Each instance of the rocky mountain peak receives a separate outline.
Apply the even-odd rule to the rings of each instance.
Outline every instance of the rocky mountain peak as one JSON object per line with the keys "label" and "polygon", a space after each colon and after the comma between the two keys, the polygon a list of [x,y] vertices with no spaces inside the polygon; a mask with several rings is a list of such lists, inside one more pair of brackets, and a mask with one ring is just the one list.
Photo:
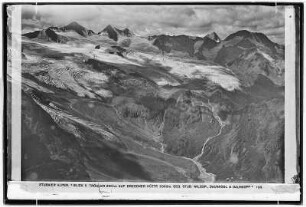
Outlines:
{"label": "rocky mountain peak", "polygon": [[64,28],[72,30],[85,30],[87,29],[78,23],[74,21],[75,22],[72,22],[64,27]]}
{"label": "rocky mountain peak", "polygon": [[265,43],[269,44],[273,43],[265,34],[258,32],[251,32],[247,30],[241,30],[232,34],[225,38],[225,41],[227,41],[237,37],[241,37],[245,39],[246,38],[252,39],[256,41],[261,43]]}
{"label": "rocky mountain peak", "polygon": [[108,25],[101,31],[104,32],[111,31],[115,31],[114,27],[110,25]]}
{"label": "rocky mountain peak", "polygon": [[94,34],[92,33],[94,32],[87,29],[78,23],[74,21],[67,25],[61,28],[59,28],[63,31],[71,30],[74,31],[82,36],[86,37],[86,36]]}
{"label": "rocky mountain peak", "polygon": [[216,42],[220,42],[221,40],[218,35],[214,32],[208,34],[203,38],[208,38],[215,41]]}
{"label": "rocky mountain peak", "polygon": [[113,25],[107,25],[102,31],[97,34],[105,33],[109,36],[108,37],[116,41],[118,40],[118,36],[120,35],[123,36],[130,37],[134,34],[127,28],[123,29],[122,30],[112,26]]}
{"label": "rocky mountain peak", "polygon": [[271,52],[276,52],[276,48],[278,48],[281,46],[269,39],[265,34],[257,32],[252,32],[245,30],[241,30],[232,34],[225,38],[225,41],[231,41],[231,40],[236,38],[237,37],[242,37],[243,40],[247,39],[256,44],[257,43],[263,45],[271,50]]}
{"label": "rocky mountain peak", "polygon": [[118,35],[115,29],[111,25],[107,25],[103,30],[98,33],[99,34],[103,34],[101,33],[107,34],[109,38],[115,40],[113,41],[117,41],[118,39]]}
{"label": "rocky mountain peak", "polygon": [[246,38],[252,37],[252,32],[251,32],[247,30],[241,30],[236,32],[232,34],[230,34],[227,38],[226,36],[225,41],[228,41],[237,37],[241,37]]}
{"label": "rocky mountain peak", "polygon": [[75,21],[72,22],[66,26],[77,27],[82,27],[80,24]]}

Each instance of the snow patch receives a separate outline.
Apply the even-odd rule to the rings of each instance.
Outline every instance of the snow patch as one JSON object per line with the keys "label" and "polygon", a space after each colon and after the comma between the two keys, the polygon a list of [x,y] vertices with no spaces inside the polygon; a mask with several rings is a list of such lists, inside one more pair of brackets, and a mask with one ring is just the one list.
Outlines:
{"label": "snow patch", "polygon": [[106,51],[107,48],[104,49],[106,50],[95,50],[91,52],[91,57],[93,57],[93,58],[101,61],[110,63],[125,64],[129,64],[133,65],[142,66],[136,62],[129,60],[125,58],[119,56],[115,54],[110,54],[107,52]]}
{"label": "snow patch", "polygon": [[263,55],[264,58],[273,63],[274,61],[274,59],[269,55],[268,54],[261,51],[260,50],[260,54]]}
{"label": "snow patch", "polygon": [[111,91],[103,89],[99,89],[98,91],[95,91],[95,93],[103,97],[107,98],[111,98],[113,95]]}
{"label": "snow patch", "polygon": [[177,82],[173,82],[169,81],[164,78],[159,78],[161,79],[153,80],[155,81],[157,85],[162,86],[168,85],[172,86],[176,86],[181,85]]}

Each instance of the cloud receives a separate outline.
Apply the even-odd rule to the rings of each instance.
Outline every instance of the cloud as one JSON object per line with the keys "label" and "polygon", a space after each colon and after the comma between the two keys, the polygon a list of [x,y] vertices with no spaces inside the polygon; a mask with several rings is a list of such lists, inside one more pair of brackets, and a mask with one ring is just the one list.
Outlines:
{"label": "cloud", "polygon": [[27,24],[30,20],[35,23],[35,27],[39,27],[43,28],[50,25],[59,26],[63,26],[73,21],[77,21],[84,26],[97,32],[100,31],[109,24],[120,27],[128,27],[137,34],[146,35],[162,33],[171,34],[182,34],[204,36],[208,33],[214,31],[223,39],[230,34],[239,30],[245,29],[251,31],[262,32],[268,35],[268,37],[283,44],[284,40],[284,8],[280,6],[263,6],[251,5],[247,6],[231,5],[222,5],[218,6],[210,5],[41,5],[37,6],[33,5],[28,5],[23,7],[23,23]]}

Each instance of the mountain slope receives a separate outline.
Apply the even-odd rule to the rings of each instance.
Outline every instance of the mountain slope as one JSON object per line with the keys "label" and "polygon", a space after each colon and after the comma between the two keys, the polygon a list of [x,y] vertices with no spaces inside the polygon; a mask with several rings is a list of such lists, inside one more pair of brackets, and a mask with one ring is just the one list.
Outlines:
{"label": "mountain slope", "polygon": [[274,83],[279,85],[283,85],[284,77],[284,50],[283,46],[273,42],[267,37],[261,33],[255,33],[244,30],[242,30],[228,36],[222,43],[222,47],[217,53],[214,62],[222,65],[228,67],[234,71],[242,81],[243,85],[248,86],[252,85],[259,73],[271,79]]}

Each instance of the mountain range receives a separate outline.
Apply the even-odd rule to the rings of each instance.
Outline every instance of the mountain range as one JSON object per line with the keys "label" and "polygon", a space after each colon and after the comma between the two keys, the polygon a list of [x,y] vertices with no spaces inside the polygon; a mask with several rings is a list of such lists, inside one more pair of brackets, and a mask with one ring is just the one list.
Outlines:
{"label": "mountain range", "polygon": [[138,36],[127,28],[121,29],[109,25],[96,33],[75,22],[63,27],[52,27],[23,34],[22,43],[23,58],[22,63],[22,113],[23,165],[22,179],[28,180],[126,181],[171,182],[283,182],[284,172],[284,46],[275,43],[262,33],[252,32],[244,30],[235,32],[222,40],[215,31],[202,37],[183,35],[153,35],[145,37]]}
{"label": "mountain range", "polygon": [[[185,53],[190,57],[194,57],[201,60],[208,60],[229,68],[235,72],[243,82],[244,85],[249,86],[256,80],[258,74],[265,75],[278,85],[283,85],[284,68],[282,67],[284,58],[284,46],[278,44],[271,41],[267,36],[262,33],[252,32],[246,30],[242,30],[229,35],[222,41],[215,32],[208,34],[202,38],[197,36],[177,35],[161,35],[147,36],[148,40],[153,41],[152,45],[157,47],[162,53]],[[107,26],[99,32],[97,34],[91,30],[87,29],[76,22],[73,22],[63,27],[50,27],[44,30],[27,33],[23,35],[30,38],[47,39],[53,41],[63,43],[69,41],[66,37],[60,34],[56,34],[56,32],[65,32],[72,31],[84,37],[95,35],[105,35],[115,41],[126,38],[126,39],[131,38],[135,35],[127,28],[123,29],[119,29],[110,25]],[[242,72],[242,68],[253,69]],[[244,60],[248,58],[247,64]]]}

